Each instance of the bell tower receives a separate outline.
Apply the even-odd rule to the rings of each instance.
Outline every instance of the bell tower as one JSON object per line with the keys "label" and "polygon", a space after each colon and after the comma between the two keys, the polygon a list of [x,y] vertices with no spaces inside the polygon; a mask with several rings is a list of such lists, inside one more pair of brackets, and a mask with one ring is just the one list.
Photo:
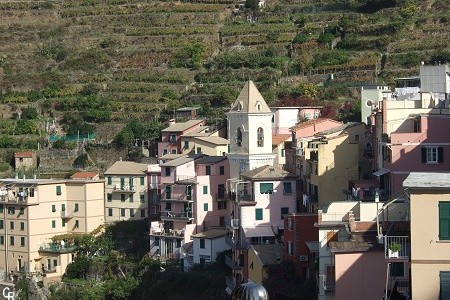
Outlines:
{"label": "bell tower", "polygon": [[252,81],[248,81],[240,93],[229,112],[226,113],[228,122],[228,132],[230,143],[230,153],[227,154],[230,164],[231,179],[239,176],[239,172],[248,171],[266,165],[273,165],[275,154],[272,153],[272,124],[273,114],[262,96]]}

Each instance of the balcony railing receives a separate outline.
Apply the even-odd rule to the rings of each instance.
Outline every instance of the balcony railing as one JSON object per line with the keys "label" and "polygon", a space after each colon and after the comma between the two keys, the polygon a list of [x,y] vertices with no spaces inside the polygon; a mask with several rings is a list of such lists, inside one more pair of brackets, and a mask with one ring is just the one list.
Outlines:
{"label": "balcony railing", "polygon": [[77,246],[73,245],[68,245],[50,244],[46,244],[39,247],[39,251],[41,252],[60,253],[69,253],[74,252],[77,248]]}
{"label": "balcony railing", "polygon": [[192,212],[177,212],[165,211],[161,211],[160,215],[162,219],[163,218],[168,219],[173,219],[186,220],[193,219],[193,216]]}
{"label": "balcony railing", "polygon": [[125,186],[116,185],[115,187],[114,185],[114,190],[112,191],[117,192],[122,192],[120,193],[129,192],[134,193],[136,190],[134,186],[124,185]]}
{"label": "balcony railing", "polygon": [[194,176],[181,175],[177,175],[175,181],[176,183],[181,184],[196,184],[196,177]]}
{"label": "balcony railing", "polygon": [[0,202],[16,203],[20,203],[24,204],[28,203],[28,196],[17,196],[12,194],[8,194],[6,195],[1,195],[0,198]]}
{"label": "balcony railing", "polygon": [[408,259],[410,254],[410,240],[408,236],[384,236],[385,254],[385,258],[388,259]]}
{"label": "balcony railing", "polygon": [[239,229],[239,219],[227,219],[226,222],[226,227],[230,228],[231,229]]}
{"label": "balcony railing", "polygon": [[342,213],[326,213],[322,214],[322,222],[343,222],[348,221],[348,212],[344,212]]}
{"label": "balcony railing", "polygon": [[166,201],[164,202],[193,202],[193,198],[192,195],[187,195],[186,193],[182,193],[178,194],[174,193],[167,194],[164,192],[161,196],[160,201],[162,202]]}
{"label": "balcony railing", "polygon": [[230,256],[229,255],[225,255],[225,263],[226,265],[234,270],[238,270],[242,268],[240,267],[239,267],[238,263]]}
{"label": "balcony railing", "polygon": [[73,212],[65,211],[61,211],[61,218],[66,219],[74,218],[73,217]]}
{"label": "balcony railing", "polygon": [[177,237],[184,237],[184,230],[179,230],[167,229],[169,230],[163,229],[151,229],[150,234],[151,235],[158,236]]}
{"label": "balcony railing", "polygon": [[325,275],[319,275],[319,276],[321,279],[323,286],[324,290],[327,291],[334,291],[335,289],[335,280],[333,277]]}

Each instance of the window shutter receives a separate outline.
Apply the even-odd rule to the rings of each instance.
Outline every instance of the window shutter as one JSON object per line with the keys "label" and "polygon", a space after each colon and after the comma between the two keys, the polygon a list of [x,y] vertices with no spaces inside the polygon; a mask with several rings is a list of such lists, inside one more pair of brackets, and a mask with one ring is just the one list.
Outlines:
{"label": "window shutter", "polygon": [[450,299],[450,272],[446,272],[442,271],[440,273],[440,299]]}
{"label": "window shutter", "polygon": [[440,202],[439,205],[439,239],[442,240],[449,240],[450,238],[450,202]]}
{"label": "window shutter", "polygon": [[443,162],[443,147],[438,147],[438,162],[441,163]]}
{"label": "window shutter", "polygon": [[421,150],[421,161],[422,163],[426,163],[427,161],[427,152],[426,148],[422,147]]}

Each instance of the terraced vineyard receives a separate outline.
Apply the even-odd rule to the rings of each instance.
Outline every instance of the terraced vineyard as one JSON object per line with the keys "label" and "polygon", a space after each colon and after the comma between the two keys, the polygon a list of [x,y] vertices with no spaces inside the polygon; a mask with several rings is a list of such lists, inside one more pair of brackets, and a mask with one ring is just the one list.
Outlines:
{"label": "terraced vineyard", "polygon": [[[187,105],[201,105],[208,114],[210,108],[225,107],[234,100],[245,80],[254,80],[269,102],[277,100],[280,94],[286,95],[292,87],[287,82],[313,82],[319,92],[317,101],[334,101],[351,97],[344,87],[355,87],[367,83],[392,83],[395,77],[416,74],[420,61],[449,60],[450,54],[448,42],[450,19],[447,15],[450,5],[447,0],[357,1],[335,0],[272,0],[262,11],[240,10],[236,8],[236,1],[228,0],[154,1],[132,0],[57,0],[53,1],[0,1],[0,96],[4,117],[8,118],[23,107],[31,105],[39,109],[45,117],[55,116],[60,119],[69,111],[82,116],[87,123],[124,123],[132,117],[143,121],[153,119],[163,110],[169,111]],[[10,134],[13,121],[7,121],[0,128],[0,134]],[[98,110],[108,110],[108,115],[99,117]],[[94,96],[94,101],[84,99]],[[87,105],[75,105],[81,101]]]}

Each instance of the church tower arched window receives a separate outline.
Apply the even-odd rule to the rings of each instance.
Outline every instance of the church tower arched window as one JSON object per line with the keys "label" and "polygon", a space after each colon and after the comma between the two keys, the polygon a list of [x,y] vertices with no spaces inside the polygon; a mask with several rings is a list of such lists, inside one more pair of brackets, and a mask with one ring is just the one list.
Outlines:
{"label": "church tower arched window", "polygon": [[263,147],[264,145],[264,132],[263,128],[259,127],[257,130],[257,143],[258,147]]}
{"label": "church tower arched window", "polygon": [[238,127],[236,131],[236,136],[235,138],[237,146],[242,146],[242,131],[240,127]]}

